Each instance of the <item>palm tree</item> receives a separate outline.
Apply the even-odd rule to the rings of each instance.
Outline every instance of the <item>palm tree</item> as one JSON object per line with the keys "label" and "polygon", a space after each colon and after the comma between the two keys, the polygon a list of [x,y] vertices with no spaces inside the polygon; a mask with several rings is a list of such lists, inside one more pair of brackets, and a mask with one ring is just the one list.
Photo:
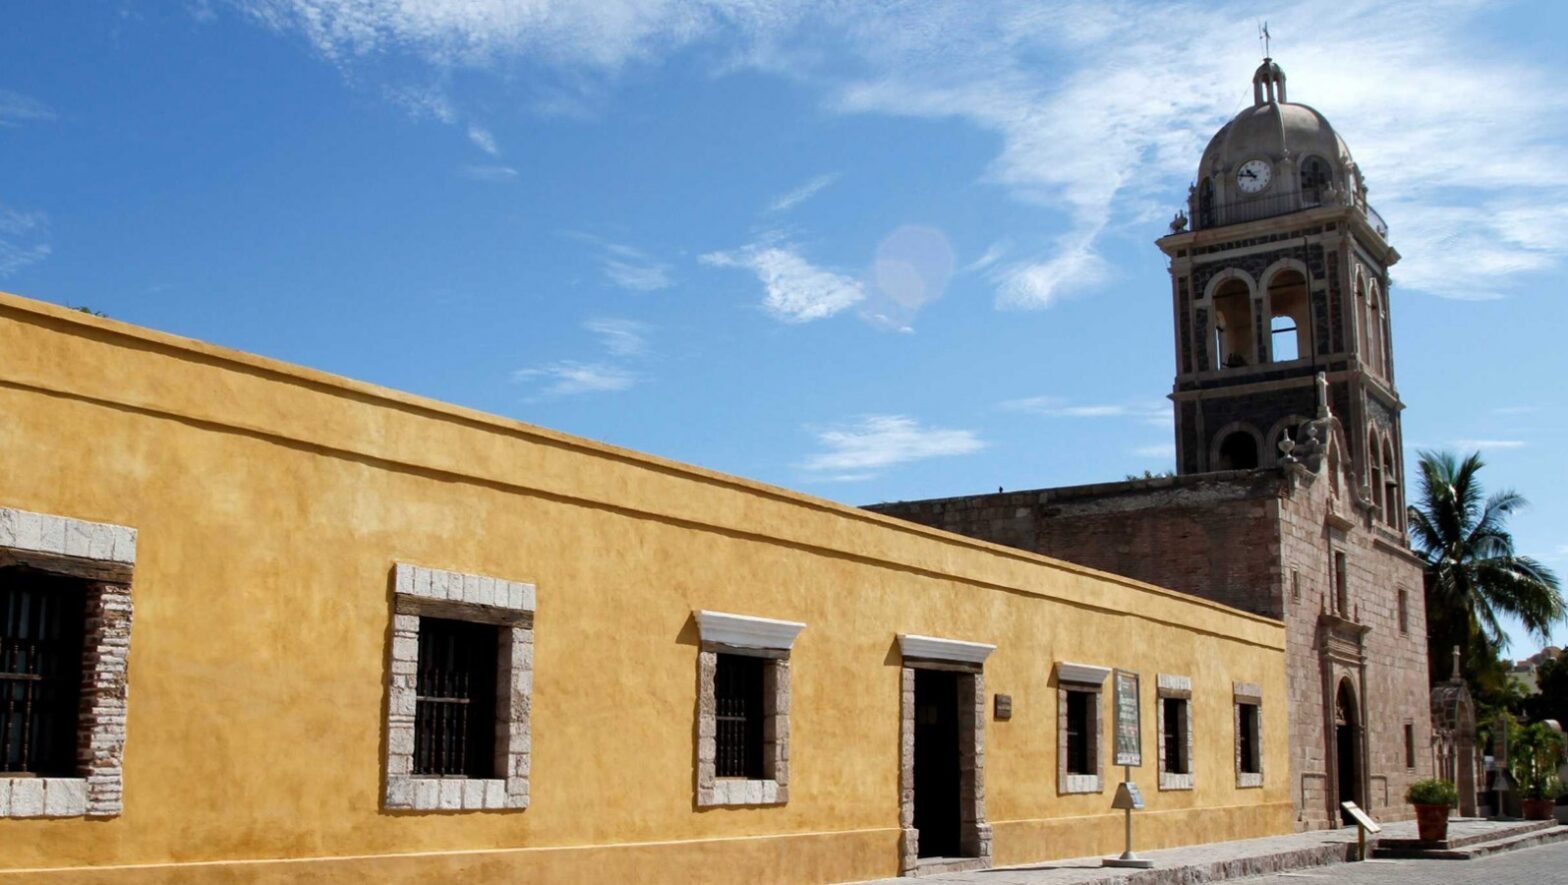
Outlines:
{"label": "palm tree", "polygon": [[[1539,561],[1515,553],[1513,540],[1506,527],[1507,517],[1527,503],[1523,497],[1509,489],[1485,498],[1477,474],[1484,465],[1478,452],[1460,462],[1452,452],[1420,452],[1423,485],[1420,503],[1408,507],[1408,524],[1414,547],[1425,562],[1425,594],[1428,618],[1429,660],[1435,664],[1447,661],[1453,645],[1464,647],[1468,672],[1475,674],[1494,664],[1509,642],[1498,619],[1505,615],[1516,617],[1526,629],[1546,640],[1552,627],[1568,618],[1557,576]],[[1448,675],[1433,672],[1434,680]]]}

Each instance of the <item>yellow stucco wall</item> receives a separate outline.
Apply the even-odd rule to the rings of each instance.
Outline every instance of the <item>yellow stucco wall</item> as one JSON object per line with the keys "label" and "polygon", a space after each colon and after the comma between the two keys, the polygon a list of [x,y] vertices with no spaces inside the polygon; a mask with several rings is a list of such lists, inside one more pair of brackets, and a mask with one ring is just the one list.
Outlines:
{"label": "yellow stucco wall", "polygon": [[[1143,847],[1290,832],[1283,635],[1280,624],[1171,592],[749,482],[382,389],[0,294],[0,506],[128,525],[138,530],[123,814],[104,820],[0,820],[0,881],[382,881],[461,876],[467,881],[843,881],[898,872],[899,634],[909,632],[997,644],[985,667],[987,691],[1013,695],[1014,718],[986,723],[986,799],[999,864],[1118,850],[1122,822],[1105,794],[1057,795],[1055,660],[1123,667],[1142,673],[1145,767],[1134,770],[1150,808],[1137,817]],[[392,563],[397,560],[537,584],[531,807],[521,812],[386,813],[379,808]],[[695,811],[693,797],[697,635],[690,614],[698,607],[806,622],[794,648],[790,801],[783,807]],[[1155,789],[1155,673],[1193,677],[1196,791],[1164,794]],[[1231,680],[1263,685],[1266,786],[1234,788]]]}

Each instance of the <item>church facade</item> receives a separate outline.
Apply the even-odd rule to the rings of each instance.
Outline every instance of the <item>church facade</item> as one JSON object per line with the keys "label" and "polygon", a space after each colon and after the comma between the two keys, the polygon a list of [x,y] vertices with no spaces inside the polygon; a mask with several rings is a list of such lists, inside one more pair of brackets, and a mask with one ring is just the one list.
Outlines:
{"label": "church facade", "polygon": [[1174,477],[877,505],[875,511],[1148,581],[1285,621],[1290,699],[1290,788],[1300,829],[1338,825],[1341,801],[1354,801],[1386,820],[1409,815],[1403,788],[1433,771],[1421,566],[1404,537],[1405,468],[1390,328],[1388,268],[1399,259],[1346,144],[1316,109],[1288,101],[1285,72],[1267,59],[1253,78],[1253,103],[1213,136],[1202,157],[1187,209],[1157,243],[1169,259],[1175,366],[1173,389],[1177,469]]}

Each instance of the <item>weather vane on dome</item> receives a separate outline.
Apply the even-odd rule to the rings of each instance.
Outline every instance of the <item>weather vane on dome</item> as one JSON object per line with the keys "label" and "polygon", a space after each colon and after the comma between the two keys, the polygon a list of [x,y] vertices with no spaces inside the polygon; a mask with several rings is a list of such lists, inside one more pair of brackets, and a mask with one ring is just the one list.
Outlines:
{"label": "weather vane on dome", "polygon": [[1270,35],[1266,20],[1259,26],[1259,38],[1264,50],[1264,58],[1267,59],[1271,57],[1270,50]]}

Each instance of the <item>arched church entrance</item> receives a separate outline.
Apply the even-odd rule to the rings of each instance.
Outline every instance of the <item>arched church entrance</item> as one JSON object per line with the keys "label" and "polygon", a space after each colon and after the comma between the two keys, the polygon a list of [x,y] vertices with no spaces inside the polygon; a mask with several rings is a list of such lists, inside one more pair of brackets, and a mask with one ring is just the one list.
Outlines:
{"label": "arched church entrance", "polygon": [[[1361,792],[1359,741],[1360,713],[1350,681],[1347,677],[1341,680],[1337,694],[1335,708],[1335,759],[1337,775],[1337,789],[1338,802],[1352,801],[1364,809],[1366,805]],[[1341,806],[1339,811],[1342,824],[1347,825],[1354,823]]]}

